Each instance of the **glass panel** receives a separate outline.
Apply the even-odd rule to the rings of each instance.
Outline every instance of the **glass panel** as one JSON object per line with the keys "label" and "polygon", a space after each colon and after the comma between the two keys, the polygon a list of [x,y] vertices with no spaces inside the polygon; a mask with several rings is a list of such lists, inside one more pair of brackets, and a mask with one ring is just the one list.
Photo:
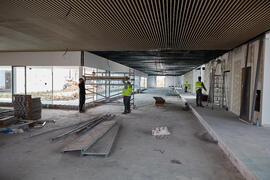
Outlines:
{"label": "glass panel", "polygon": [[146,82],[147,78],[141,77],[141,81],[140,84],[141,88],[146,88]]}
{"label": "glass panel", "polygon": [[27,94],[32,95],[32,97],[40,97],[43,104],[52,104],[52,67],[37,67],[27,66],[26,71],[27,75],[26,76]]}
{"label": "glass panel", "polygon": [[137,91],[135,90],[140,89],[140,77],[139,76],[135,76],[135,81],[134,85],[135,83],[134,87],[134,91]]}
{"label": "glass panel", "polygon": [[[96,80],[87,80],[85,84],[86,90],[86,103],[89,103],[94,101],[95,99],[96,101],[96,95],[92,92],[96,92],[96,82],[97,84]],[[86,75],[92,75],[96,73],[97,71],[97,69],[96,68],[84,67],[83,74]]]}
{"label": "glass panel", "polygon": [[25,94],[25,67],[13,67],[13,90],[14,94]]}
{"label": "glass panel", "polygon": [[[97,80],[97,84],[101,84],[97,86],[97,92],[98,94],[96,98],[98,99],[96,100],[104,99],[106,95],[104,94],[106,94],[105,87],[105,80]],[[98,69],[97,72],[98,76],[106,76],[106,72],[105,74],[106,71],[101,69]]]}
{"label": "glass panel", "polygon": [[12,88],[11,71],[11,66],[1,66],[0,69],[0,102],[12,102]]}
{"label": "glass panel", "polygon": [[79,67],[53,67],[53,104],[66,105],[78,105],[79,103],[79,98],[78,100],[79,94],[78,82],[79,78]]}
{"label": "glass panel", "polygon": [[[110,95],[113,96],[111,95],[115,95],[119,94],[119,96],[122,92],[123,87],[122,83],[123,84],[122,80],[111,80]],[[111,76],[124,76],[124,73],[112,73]]]}

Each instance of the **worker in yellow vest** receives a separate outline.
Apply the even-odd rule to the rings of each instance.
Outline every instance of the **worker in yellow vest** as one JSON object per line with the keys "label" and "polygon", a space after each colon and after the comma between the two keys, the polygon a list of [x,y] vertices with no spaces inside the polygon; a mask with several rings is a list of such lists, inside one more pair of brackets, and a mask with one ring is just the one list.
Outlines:
{"label": "worker in yellow vest", "polygon": [[200,77],[199,75],[198,80],[195,84],[196,96],[196,105],[199,106],[203,107],[202,102],[202,88],[206,91],[207,91],[205,87],[203,82],[201,80],[201,75]]}
{"label": "worker in yellow vest", "polygon": [[189,85],[188,81],[187,80],[184,85],[185,87],[185,91],[186,93]]}
{"label": "worker in yellow vest", "polygon": [[124,85],[122,92],[123,98],[124,108],[124,110],[123,114],[126,114],[131,112],[130,106],[130,102],[133,91],[131,83],[127,80],[130,78],[126,77],[127,78],[123,81]]}

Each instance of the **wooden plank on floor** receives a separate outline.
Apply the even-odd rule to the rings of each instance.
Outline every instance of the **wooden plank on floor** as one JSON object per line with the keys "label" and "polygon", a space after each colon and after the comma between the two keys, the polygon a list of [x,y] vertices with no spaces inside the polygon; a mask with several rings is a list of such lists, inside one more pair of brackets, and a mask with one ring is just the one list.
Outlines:
{"label": "wooden plank on floor", "polygon": [[82,155],[97,156],[103,156],[107,157],[110,153],[114,142],[118,133],[119,129],[119,124],[117,124],[114,126],[101,138],[92,146],[87,150],[86,151],[82,151]]}
{"label": "wooden plank on floor", "polygon": [[85,134],[81,136],[76,139],[71,143],[66,146],[63,150],[63,152],[74,151],[85,151],[91,146],[99,139],[102,137],[115,125],[116,121],[104,121],[96,126]]}

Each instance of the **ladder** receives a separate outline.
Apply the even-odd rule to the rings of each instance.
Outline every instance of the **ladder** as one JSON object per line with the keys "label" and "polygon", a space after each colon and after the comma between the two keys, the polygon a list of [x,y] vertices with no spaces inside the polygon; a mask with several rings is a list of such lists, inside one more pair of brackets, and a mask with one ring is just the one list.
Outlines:
{"label": "ladder", "polygon": [[[207,101],[207,107],[210,103],[212,106],[212,110],[214,107],[214,105],[216,105],[221,108],[226,104],[225,90],[225,86],[224,75],[225,77],[224,70],[224,66],[223,62],[219,61],[215,63],[217,64],[215,66],[213,62],[212,65],[212,69],[210,75],[210,86],[209,93]],[[217,67],[220,63],[221,65],[221,74],[216,74]]]}
{"label": "ladder", "polygon": [[136,108],[135,101],[135,70],[133,69],[129,69],[129,76],[130,82],[132,86],[132,95],[130,103],[134,110]]}

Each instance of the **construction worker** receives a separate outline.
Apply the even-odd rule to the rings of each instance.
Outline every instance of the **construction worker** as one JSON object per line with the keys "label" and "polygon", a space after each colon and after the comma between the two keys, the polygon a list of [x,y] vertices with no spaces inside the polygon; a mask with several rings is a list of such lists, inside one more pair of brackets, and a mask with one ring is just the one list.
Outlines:
{"label": "construction worker", "polygon": [[86,92],[85,91],[85,80],[82,78],[80,78],[79,81],[79,111],[80,113],[84,112],[85,96]]}
{"label": "construction worker", "polygon": [[189,84],[187,80],[184,84],[185,88],[185,92],[187,92],[187,91]]}
{"label": "construction worker", "polygon": [[199,106],[203,107],[202,102],[202,88],[206,91],[207,91],[205,87],[203,82],[201,80],[201,75],[200,77],[199,75],[198,80],[195,84],[196,96],[196,105]]}
{"label": "construction worker", "polygon": [[123,115],[124,114],[126,114],[131,112],[130,106],[130,102],[132,94],[132,86],[128,79],[130,78],[126,77],[127,78],[123,81],[124,85],[122,92],[123,97],[124,109]]}

